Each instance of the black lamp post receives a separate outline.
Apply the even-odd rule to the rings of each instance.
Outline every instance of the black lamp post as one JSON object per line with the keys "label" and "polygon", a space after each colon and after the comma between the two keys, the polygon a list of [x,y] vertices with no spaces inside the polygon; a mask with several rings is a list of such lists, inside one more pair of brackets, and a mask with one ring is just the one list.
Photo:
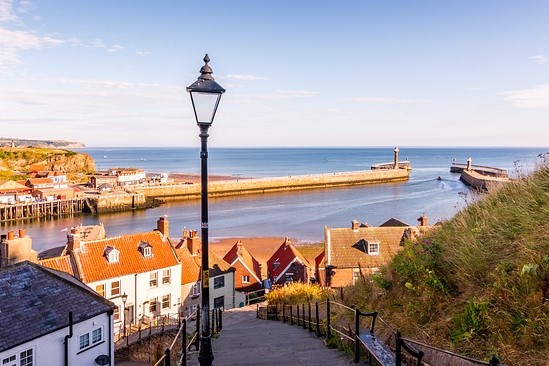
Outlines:
{"label": "black lamp post", "polygon": [[126,337],[126,306],[125,306],[128,296],[125,291],[121,297],[123,302],[123,311],[124,309],[123,318],[123,324],[124,328],[123,332],[123,336]]}
{"label": "black lamp post", "polygon": [[206,365],[208,366],[212,365],[214,357],[211,345],[209,315],[209,285],[208,216],[207,159],[208,157],[207,146],[208,131],[213,122],[221,96],[226,90],[216,83],[212,75],[213,71],[208,64],[210,60],[207,53],[204,58],[205,65],[200,70],[200,75],[197,80],[186,89],[190,94],[195,117],[200,130],[201,148],[200,154],[201,162],[201,234],[202,238],[201,249],[201,269],[202,299],[201,301],[203,322],[198,361],[202,366]]}

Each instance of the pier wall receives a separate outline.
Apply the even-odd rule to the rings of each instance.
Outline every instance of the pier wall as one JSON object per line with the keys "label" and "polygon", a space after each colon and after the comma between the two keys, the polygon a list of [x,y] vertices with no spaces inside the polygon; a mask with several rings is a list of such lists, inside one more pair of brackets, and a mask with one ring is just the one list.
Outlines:
{"label": "pier wall", "polygon": [[[338,173],[308,175],[250,179],[240,179],[221,181],[213,181],[208,183],[208,192],[210,197],[214,197],[261,193],[276,192],[350,186],[382,183],[399,182],[409,180],[409,169],[384,169],[380,170],[359,171]],[[182,199],[193,199],[200,198],[201,192],[201,183],[187,184],[182,183],[149,187],[138,187],[132,188],[133,192],[142,194],[148,197]]]}
{"label": "pier wall", "polygon": [[496,177],[483,175],[475,171],[462,170],[460,180],[466,184],[477,189],[488,190],[506,182],[511,181],[507,178],[501,177]]}
{"label": "pier wall", "polygon": [[137,208],[142,208],[146,207],[146,198],[144,194],[140,193],[129,193],[125,194],[115,194],[103,195],[93,199],[87,200],[94,205],[92,212],[102,213],[106,212],[125,211]]}

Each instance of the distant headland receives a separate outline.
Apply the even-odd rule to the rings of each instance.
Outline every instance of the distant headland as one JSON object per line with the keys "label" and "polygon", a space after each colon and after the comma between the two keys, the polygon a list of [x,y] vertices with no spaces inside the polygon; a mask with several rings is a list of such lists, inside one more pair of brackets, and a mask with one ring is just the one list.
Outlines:
{"label": "distant headland", "polygon": [[4,137],[0,137],[0,146],[15,147],[31,147],[50,148],[71,149],[86,148],[85,144],[80,142],[76,142],[61,140],[41,140],[27,139]]}

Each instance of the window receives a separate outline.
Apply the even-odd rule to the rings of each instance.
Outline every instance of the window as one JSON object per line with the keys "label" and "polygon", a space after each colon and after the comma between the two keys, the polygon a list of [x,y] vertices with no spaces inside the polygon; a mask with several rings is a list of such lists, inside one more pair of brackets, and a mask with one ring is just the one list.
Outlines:
{"label": "window", "polygon": [[373,255],[379,255],[379,242],[369,242],[368,245],[368,254]]}
{"label": "window", "polygon": [[105,285],[103,284],[99,285],[97,285],[95,289],[95,290],[100,296],[105,297]]}
{"label": "window", "polygon": [[162,298],[162,309],[170,308],[170,294],[166,295],[165,294]]}
{"label": "window", "polygon": [[171,281],[171,271],[170,269],[166,269],[162,271],[162,284],[169,284]]}
{"label": "window", "polygon": [[101,341],[102,339],[102,329],[100,328],[98,328],[92,331],[92,344],[95,344]]}
{"label": "window", "polygon": [[120,295],[120,281],[115,281],[111,283],[111,297],[117,296]]}
{"label": "window", "polygon": [[152,251],[151,247],[148,247],[144,248],[144,255],[145,257],[149,257],[152,256]]}
{"label": "window", "polygon": [[17,366],[16,363],[16,355],[12,355],[12,356],[7,357],[3,359],[2,360],[2,366]]}
{"label": "window", "polygon": [[192,298],[196,298],[196,297],[200,296],[201,290],[201,281],[197,281],[192,287],[191,296]]}
{"label": "window", "polygon": [[288,283],[293,282],[293,273],[286,273],[285,276],[285,283]]}
{"label": "window", "polygon": [[193,304],[189,309],[189,316],[193,315],[193,313],[199,309],[199,305],[197,304]]}
{"label": "window", "polygon": [[20,353],[20,361],[19,365],[22,366],[32,366],[34,365],[33,360],[33,352],[32,348],[27,350]]}
{"label": "window", "polygon": [[89,347],[89,342],[90,340],[89,333],[87,333],[85,334],[80,336],[79,339],[79,349],[81,350],[86,348]]}
{"label": "window", "polygon": [[352,282],[353,286],[358,280],[360,276],[360,273],[358,269],[353,269],[353,278]]}
{"label": "window", "polygon": [[224,280],[225,280],[224,276],[221,276],[214,278],[214,289],[216,289],[224,287]]}
{"label": "window", "polygon": [[157,277],[158,276],[157,272],[151,272],[150,275],[150,279],[149,284],[150,282],[150,287],[154,287],[158,286],[158,282]]}
{"label": "window", "polygon": [[116,249],[112,247],[108,246],[107,246],[104,251],[104,255],[107,259],[109,263],[115,263],[119,262],[119,256],[120,252]]}
{"label": "window", "polygon": [[114,309],[113,316],[114,321],[120,321],[120,306],[116,306]]}
{"label": "window", "polygon": [[155,298],[156,299],[151,299],[149,302],[149,312],[151,313],[155,313],[157,310],[157,299]]}
{"label": "window", "polygon": [[215,309],[219,308],[223,308],[224,306],[224,296],[219,296],[221,297],[214,298],[214,307]]}
{"label": "window", "polygon": [[152,257],[152,246],[147,242],[141,241],[138,245],[138,249],[142,254],[145,257]]}
{"label": "window", "polygon": [[249,283],[250,281],[250,277],[251,276],[245,275],[243,276],[242,277],[242,283]]}

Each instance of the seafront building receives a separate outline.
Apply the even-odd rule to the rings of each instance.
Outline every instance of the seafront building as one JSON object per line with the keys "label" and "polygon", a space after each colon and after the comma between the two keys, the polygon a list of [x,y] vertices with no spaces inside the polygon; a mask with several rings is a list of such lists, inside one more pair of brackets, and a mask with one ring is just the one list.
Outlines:
{"label": "seafront building", "polygon": [[261,271],[261,265],[257,259],[247,250],[241,240],[238,240],[233,246],[225,255],[223,258],[229,265],[235,269],[235,287],[238,291],[245,292],[250,292],[257,291],[263,288],[263,283]]}

